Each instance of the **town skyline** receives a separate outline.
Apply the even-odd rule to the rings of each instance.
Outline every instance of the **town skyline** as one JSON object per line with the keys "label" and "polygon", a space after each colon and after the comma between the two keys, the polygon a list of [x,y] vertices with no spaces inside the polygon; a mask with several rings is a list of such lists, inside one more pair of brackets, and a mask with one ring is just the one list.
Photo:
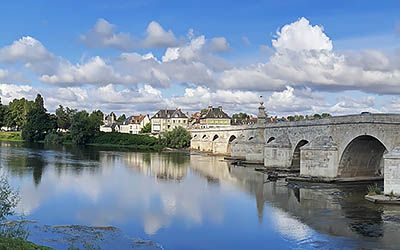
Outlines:
{"label": "town skyline", "polygon": [[[43,1],[29,7],[41,9],[42,16],[27,15],[26,19],[33,23],[24,26],[21,21],[16,21],[8,26],[2,25],[0,29],[5,34],[0,41],[0,96],[4,105],[15,98],[33,99],[40,92],[45,99],[46,108],[53,113],[59,104],[71,108],[130,114],[151,114],[157,110],[180,108],[188,112],[195,112],[210,105],[223,107],[230,114],[241,112],[255,114],[260,101],[259,96],[263,97],[268,114],[282,116],[298,114],[330,113],[334,115],[368,112],[400,112],[397,86],[400,81],[399,38],[400,31],[399,18],[395,11],[399,4],[391,0],[384,4],[355,2],[345,5],[337,2],[328,8],[317,2],[277,4],[269,1],[249,4],[248,10],[254,17],[240,10],[240,6],[232,5],[231,15],[221,16],[224,5],[220,3],[213,6],[207,1],[201,10],[210,16],[209,22],[205,18],[187,19],[189,15],[199,16],[195,6],[179,6],[186,11],[179,14],[177,3],[172,2],[170,7],[156,1],[122,5],[127,9],[121,10],[121,5],[102,2],[81,4],[79,11],[88,14],[78,22],[67,18],[77,4],[73,2],[56,6]],[[3,7],[11,13],[21,9],[22,5],[8,3]],[[275,8],[286,7],[287,14],[281,13],[271,15]],[[154,15],[147,15],[150,8],[159,12]],[[136,17],[129,15],[138,11],[146,12]],[[60,15],[54,16],[54,11],[64,8]],[[171,16],[158,14],[171,10]],[[118,16],[112,11],[118,5]],[[50,33],[63,39],[54,39]],[[241,19],[235,21],[235,15]],[[6,20],[6,14],[1,19]]]}

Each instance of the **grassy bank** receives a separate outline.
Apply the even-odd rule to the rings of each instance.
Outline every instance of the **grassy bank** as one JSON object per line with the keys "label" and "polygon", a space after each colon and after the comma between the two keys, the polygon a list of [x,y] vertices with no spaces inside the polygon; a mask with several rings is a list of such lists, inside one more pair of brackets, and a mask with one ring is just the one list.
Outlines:
{"label": "grassy bank", "polygon": [[[158,138],[149,135],[143,134],[129,134],[112,132],[110,133],[100,132],[95,134],[92,138],[87,139],[86,145],[91,146],[113,148],[126,148],[134,150],[145,151],[158,151],[163,149],[163,146]],[[74,144],[74,135],[71,135],[71,133],[52,133],[45,137],[44,143],[53,144],[66,144],[64,145]]]}
{"label": "grassy bank", "polygon": [[149,150],[154,151],[161,150],[163,147],[160,142],[159,139],[148,135],[138,134],[111,133],[107,133],[101,132],[94,138],[91,141],[88,145],[94,146],[117,147],[121,147],[133,149],[138,150]]}
{"label": "grassy bank", "polygon": [[46,247],[37,245],[31,242],[18,238],[12,238],[4,237],[0,237],[0,250],[9,250],[13,249],[26,250],[50,250],[51,248]]}
{"label": "grassy bank", "polygon": [[21,132],[7,132],[1,131],[0,134],[0,141],[23,141],[21,136]]}

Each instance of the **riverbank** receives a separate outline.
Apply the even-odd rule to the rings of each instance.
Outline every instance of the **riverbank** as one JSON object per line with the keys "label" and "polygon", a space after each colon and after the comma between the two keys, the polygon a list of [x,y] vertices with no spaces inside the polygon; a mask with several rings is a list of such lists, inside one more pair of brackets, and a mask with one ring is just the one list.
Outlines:
{"label": "riverbank", "polygon": [[18,238],[0,237],[0,249],[8,250],[9,249],[31,250],[49,250],[53,248],[51,248],[37,245],[29,241]]}
{"label": "riverbank", "polygon": [[0,141],[23,141],[21,136],[21,132],[7,131],[1,131],[0,134]]}

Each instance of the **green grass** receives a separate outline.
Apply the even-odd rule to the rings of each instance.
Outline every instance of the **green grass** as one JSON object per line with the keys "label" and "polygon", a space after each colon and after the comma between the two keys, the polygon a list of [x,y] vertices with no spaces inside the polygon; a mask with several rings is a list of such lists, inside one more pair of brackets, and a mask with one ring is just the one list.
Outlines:
{"label": "green grass", "polygon": [[21,132],[5,132],[1,131],[0,134],[0,141],[23,141],[21,136]]}
{"label": "green grass", "polygon": [[381,187],[377,187],[379,186],[375,183],[374,185],[370,185],[367,187],[368,191],[368,195],[378,195],[382,194],[382,192],[380,188]]}
{"label": "green grass", "polygon": [[4,237],[0,237],[0,250],[7,250],[11,249],[20,250],[47,250],[52,249],[47,247],[37,245],[31,242],[18,238],[12,238]]}

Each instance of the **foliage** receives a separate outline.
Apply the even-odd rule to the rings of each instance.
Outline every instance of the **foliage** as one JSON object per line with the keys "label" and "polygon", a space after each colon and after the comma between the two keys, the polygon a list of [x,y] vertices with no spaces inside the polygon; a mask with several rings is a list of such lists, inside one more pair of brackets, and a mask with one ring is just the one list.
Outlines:
{"label": "foliage", "polygon": [[203,108],[205,109],[201,109],[200,114],[201,116],[207,113],[209,109],[207,108]]}
{"label": "foliage", "polygon": [[88,143],[90,139],[94,136],[94,132],[92,129],[89,117],[89,114],[85,111],[79,111],[72,116],[70,130],[71,137],[74,144],[80,144],[82,145]]}
{"label": "foliage", "polygon": [[239,125],[248,124],[251,117],[248,114],[240,112],[241,113],[236,113],[232,115],[232,120],[234,125]]}
{"label": "foliage", "polygon": [[5,118],[7,112],[8,106],[3,105],[1,102],[1,97],[0,99],[0,128],[4,126],[5,126],[6,118],[6,116]]}
{"label": "foliage", "polygon": [[20,238],[2,237],[0,237],[0,250],[8,250],[12,249],[25,250],[43,250],[52,249],[47,247],[41,246],[39,246],[33,243]]}
{"label": "foliage", "polygon": [[71,109],[67,107],[64,109],[65,108],[61,105],[58,105],[60,106],[56,109],[55,113],[57,117],[57,127],[61,129],[66,130],[71,126],[71,122],[72,116],[78,111],[75,109]]}
{"label": "foliage", "polygon": [[22,141],[21,132],[8,131],[6,132],[0,132],[0,141]]}
{"label": "foliage", "polygon": [[380,195],[382,192],[380,188],[381,187],[377,187],[379,186],[375,183],[374,185],[368,185],[367,189],[368,191],[368,195]]}
{"label": "foliage", "polygon": [[49,144],[62,144],[64,141],[64,136],[60,133],[53,131],[46,135],[44,139],[44,143]]}
{"label": "foliage", "polygon": [[161,141],[162,145],[166,146],[166,147],[182,149],[180,148],[186,148],[190,146],[191,135],[190,134],[185,128],[178,126],[173,129],[173,130],[165,132],[161,135]]}
{"label": "foliage", "polygon": [[113,145],[128,146],[132,148],[139,149],[152,149],[156,150],[161,149],[161,147],[157,138],[148,135],[134,134],[130,134],[113,132],[109,133],[103,132],[99,132],[99,134],[90,142],[94,144],[109,145]]}
{"label": "foliage", "polygon": [[328,113],[322,113],[321,116],[321,118],[327,118],[332,117],[332,115]]}
{"label": "foliage", "polygon": [[22,138],[27,141],[40,141],[44,139],[47,133],[48,133],[56,128],[56,117],[47,113],[45,107],[44,109],[44,104],[43,99],[39,93],[36,98],[33,106],[30,110],[27,115],[27,120],[25,124],[22,129]]}
{"label": "foliage", "polygon": [[99,110],[96,110],[92,112],[89,117],[89,120],[96,133],[100,131],[99,130],[100,127],[103,123],[103,112]]}
{"label": "foliage", "polygon": [[72,143],[82,145],[89,143],[100,131],[99,130],[100,125],[102,124],[103,114],[100,110],[96,110],[98,111],[93,111],[90,115],[85,111],[81,111],[74,113],[71,120],[70,133]]}
{"label": "foliage", "polygon": [[141,133],[151,133],[151,122],[148,122],[148,123],[144,125],[140,132]]}
{"label": "foliage", "polygon": [[6,216],[13,215],[14,213],[14,209],[19,201],[19,197],[17,193],[12,189],[7,180],[3,175],[1,178],[0,176],[0,220],[5,220]]}
{"label": "foliage", "polygon": [[121,123],[126,120],[126,116],[127,115],[123,114],[117,118],[117,122]]}
{"label": "foliage", "polygon": [[6,111],[5,118],[4,122],[7,127],[15,127],[20,128],[24,126],[27,121],[27,115],[34,105],[34,101],[29,101],[24,98],[20,98],[22,99],[15,99],[8,104],[8,107]]}

